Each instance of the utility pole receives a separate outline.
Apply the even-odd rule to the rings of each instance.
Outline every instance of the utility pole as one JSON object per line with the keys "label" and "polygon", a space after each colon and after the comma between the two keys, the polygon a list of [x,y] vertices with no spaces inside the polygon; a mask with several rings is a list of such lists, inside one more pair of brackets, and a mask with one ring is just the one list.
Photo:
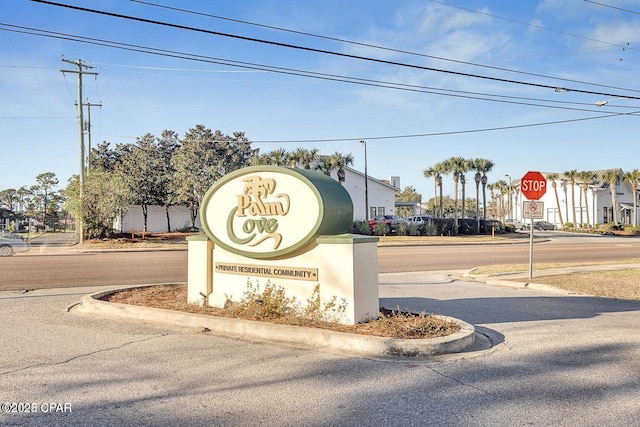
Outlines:
{"label": "utility pole", "polygon": [[102,107],[102,103],[92,104],[87,98],[87,102],[82,105],[87,106],[87,119],[86,123],[87,138],[88,136],[87,143],[86,166],[87,172],[90,168],[91,162],[91,150],[92,146],[91,141],[91,107],[94,106]]}
{"label": "utility pole", "polygon": [[[80,155],[80,185],[79,189],[80,201],[81,207],[83,202],[83,190],[85,179],[85,162],[83,110],[82,95],[82,78],[83,74],[96,75],[99,73],[86,71],[84,70],[93,68],[93,67],[83,64],[81,60],[73,61],[62,58],[61,61],[78,66],[76,70],[67,70],[61,69],[61,73],[74,73],[78,75],[78,96],[76,104],[78,108],[78,127]],[[80,243],[82,243],[84,239],[84,228],[81,215],[76,219],[77,229]]]}

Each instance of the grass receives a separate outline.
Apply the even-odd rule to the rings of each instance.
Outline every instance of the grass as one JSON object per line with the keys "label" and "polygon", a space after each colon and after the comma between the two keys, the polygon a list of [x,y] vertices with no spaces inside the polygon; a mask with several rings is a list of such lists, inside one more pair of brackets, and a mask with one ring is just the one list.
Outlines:
{"label": "grass", "polygon": [[[640,300],[640,269],[632,268],[624,269],[595,271],[573,272],[569,274],[555,274],[535,275],[533,280],[526,278],[513,278],[509,280],[523,283],[532,282],[549,285],[572,292],[610,298],[636,300]],[[511,265],[494,265],[482,267],[473,270],[472,276],[481,276],[514,273],[528,273],[528,264],[513,264]],[[640,263],[640,258],[615,261],[594,263],[590,262],[576,263],[543,263],[534,265],[535,271],[569,267],[577,267],[597,265],[620,265]]]}
{"label": "grass", "polygon": [[422,313],[418,314],[387,311],[381,313],[379,318],[368,322],[351,325],[342,324],[335,321],[328,321],[319,316],[306,316],[296,315],[295,310],[273,310],[273,305],[262,304],[257,301],[258,308],[255,303],[233,305],[227,308],[205,307],[187,304],[187,285],[161,285],[121,291],[109,295],[103,298],[110,302],[130,304],[179,311],[201,314],[293,325],[326,329],[341,332],[384,337],[403,339],[416,339],[440,337],[450,335],[459,331],[459,325],[454,322],[446,321],[435,316]]}
{"label": "grass", "polygon": [[[586,294],[610,298],[636,300],[640,300],[640,270],[636,269],[626,269],[622,270],[615,270],[591,272],[571,273],[573,274],[544,276],[535,278],[535,282],[550,285],[573,292]],[[524,282],[530,280],[518,279],[514,280]]]}

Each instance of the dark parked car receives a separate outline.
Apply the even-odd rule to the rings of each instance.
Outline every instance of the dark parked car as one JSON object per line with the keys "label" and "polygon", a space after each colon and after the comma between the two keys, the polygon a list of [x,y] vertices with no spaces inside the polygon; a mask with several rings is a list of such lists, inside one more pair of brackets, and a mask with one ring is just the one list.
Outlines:
{"label": "dark parked car", "polygon": [[22,237],[18,236],[18,235],[6,230],[0,230],[0,256],[4,257],[12,255],[17,252],[23,252],[29,250],[29,243],[25,241]]}
{"label": "dark parked car", "polygon": [[393,215],[378,215],[369,221],[369,223],[372,229],[375,230],[379,222],[383,222],[386,223],[390,230],[390,231],[394,231],[403,220]]}
{"label": "dark parked car", "polygon": [[550,223],[545,221],[536,221],[538,222],[534,222],[534,229],[537,230],[541,231],[550,230],[555,230],[556,228],[555,224]]}

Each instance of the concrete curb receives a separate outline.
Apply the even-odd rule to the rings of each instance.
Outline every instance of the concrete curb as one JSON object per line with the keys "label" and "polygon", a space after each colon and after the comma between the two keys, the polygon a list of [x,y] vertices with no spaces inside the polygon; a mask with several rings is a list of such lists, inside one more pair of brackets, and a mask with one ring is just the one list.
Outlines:
{"label": "concrete curb", "polygon": [[458,319],[439,315],[443,319],[453,321],[459,324],[461,328],[460,332],[449,336],[429,339],[397,339],[346,333],[307,327],[284,325],[190,313],[103,301],[99,299],[117,291],[136,288],[132,287],[95,293],[83,297],[80,303],[72,308],[77,312],[102,317],[150,322],[181,327],[192,328],[219,336],[255,342],[273,343],[297,348],[323,351],[356,356],[377,357],[425,358],[438,355],[461,352],[471,348],[475,342],[475,329],[472,325]]}

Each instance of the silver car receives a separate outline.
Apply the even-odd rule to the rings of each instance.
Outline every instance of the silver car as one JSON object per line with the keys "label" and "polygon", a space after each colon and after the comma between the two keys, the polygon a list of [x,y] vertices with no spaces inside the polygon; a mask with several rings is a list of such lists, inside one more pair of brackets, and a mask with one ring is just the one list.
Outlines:
{"label": "silver car", "polygon": [[17,252],[24,252],[29,250],[30,246],[28,242],[21,237],[16,234],[6,230],[0,230],[0,256],[3,257],[14,255]]}

